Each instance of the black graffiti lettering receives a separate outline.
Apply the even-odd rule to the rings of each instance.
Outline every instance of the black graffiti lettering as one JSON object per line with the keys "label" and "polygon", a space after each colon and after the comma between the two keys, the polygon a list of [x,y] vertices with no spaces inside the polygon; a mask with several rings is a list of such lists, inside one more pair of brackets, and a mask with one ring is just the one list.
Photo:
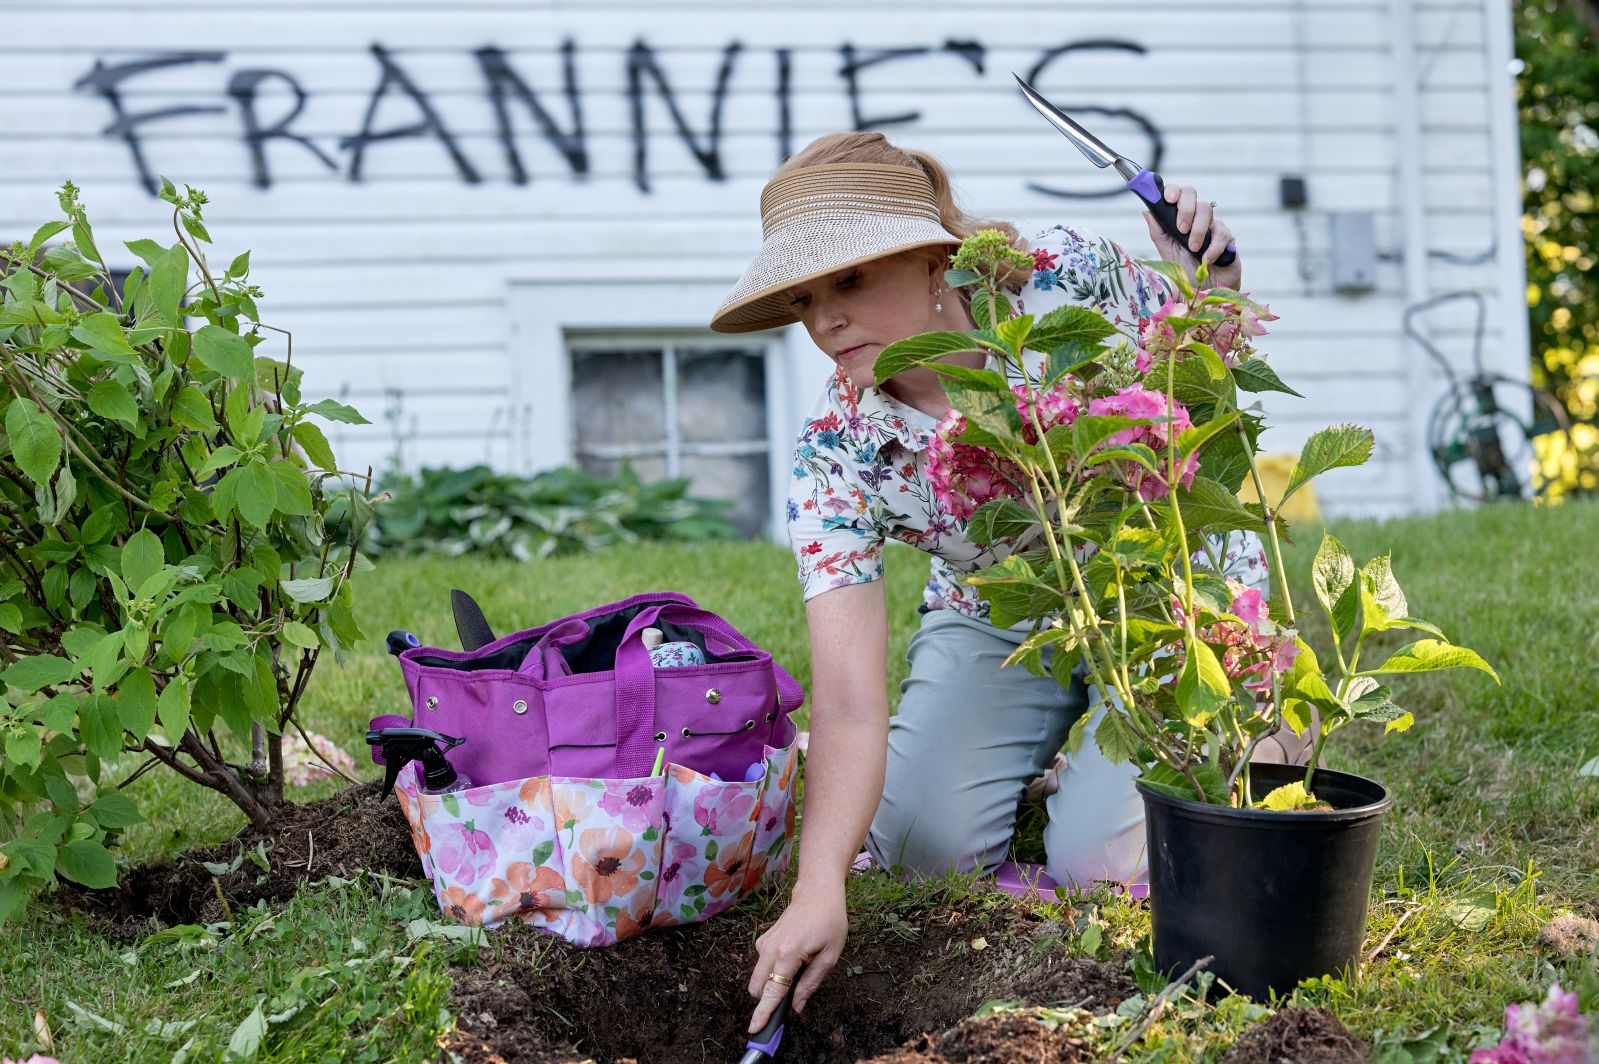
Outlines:
{"label": "black graffiti lettering", "polygon": [[791,148],[792,129],[790,107],[791,73],[791,50],[781,48],[774,50],[777,66],[777,82],[776,86],[778,123],[778,164],[786,161],[792,153]]}
{"label": "black graffiti lettering", "polygon": [[[340,147],[352,151],[349,180],[360,181],[365,148],[371,143],[407,137],[436,136],[444,146],[462,177],[467,183],[478,183],[482,178],[459,148],[454,138],[436,112],[428,98],[392,59],[387,49],[375,42],[370,49],[381,65],[382,75],[370,99],[360,134],[340,140]],[[421,120],[408,126],[373,133],[372,123],[379,105],[391,85],[396,86],[414,102],[423,116]]]}
{"label": "black graffiti lettering", "polygon": [[[517,143],[512,114],[521,103],[542,137],[564,158],[572,179],[589,175],[592,168],[576,64],[577,43],[569,37],[561,42],[563,74],[561,89],[570,119],[564,127],[518,70],[506,50],[489,44],[472,51],[483,79],[483,92],[496,116],[496,135],[506,156],[511,182],[527,185],[532,177]],[[647,91],[660,96],[678,136],[711,181],[727,180],[720,149],[724,106],[741,44],[736,40],[724,46],[703,129],[691,127],[654,49],[640,38],[626,52],[626,70],[635,185],[642,192],[651,192],[645,111]],[[366,149],[373,143],[411,137],[437,137],[464,182],[475,185],[483,179],[428,97],[383,45],[374,43],[370,46],[381,74],[369,98],[359,133],[337,140],[340,150],[350,150],[349,181],[362,181]],[[275,139],[297,142],[334,173],[340,163],[312,139],[291,129],[311,98],[293,74],[277,69],[242,69],[230,76],[225,91],[240,108],[242,140],[252,160],[254,186],[269,189],[273,182],[266,146]],[[127,142],[141,185],[154,196],[159,182],[147,163],[140,129],[146,124],[180,116],[225,112],[225,105],[185,104],[129,114],[125,106],[123,83],[142,74],[175,65],[223,62],[227,52],[164,52],[128,62],[108,63],[100,58],[73,86],[98,92],[110,105],[115,118],[101,132]],[[855,130],[912,123],[922,117],[921,110],[870,116],[863,111],[861,76],[868,69],[899,60],[942,53],[966,62],[980,78],[985,74],[986,48],[979,40],[950,38],[940,46],[895,47],[861,52],[851,42],[842,44],[839,70]],[[793,153],[793,48],[774,47],[775,69],[775,132],[779,165]],[[1055,62],[1073,51],[1106,50],[1144,56],[1147,50],[1135,41],[1087,38],[1043,51],[1026,76],[1035,84]],[[1144,114],[1128,108],[1075,104],[1066,106],[1073,113],[1125,118],[1138,127],[1147,139],[1150,169],[1159,169],[1165,151],[1159,129]],[[409,125],[375,130],[377,110],[390,93],[406,96],[420,117]],[[264,123],[258,110],[261,92],[275,78],[292,93],[292,105],[281,115]],[[1056,198],[1100,198],[1120,194],[1121,186],[1078,190],[1028,182],[1027,189]]]}
{"label": "black graffiti lettering", "polygon": [[143,186],[154,196],[160,188],[145,159],[136,130],[144,124],[182,115],[219,113],[226,109],[221,105],[182,105],[134,114],[126,113],[118,87],[122,81],[156,69],[196,62],[219,62],[225,58],[226,52],[175,52],[108,66],[98,58],[90,71],[73,84],[76,89],[88,88],[101,94],[110,103],[116,118],[102,130],[103,135],[123,137],[130,149]]}
{"label": "black graffiti lettering", "polygon": [[979,42],[974,40],[957,40],[951,39],[946,41],[943,47],[946,51],[952,52],[967,60],[981,76],[984,72],[985,47]]}
{"label": "black graffiti lettering", "polygon": [[[299,82],[286,72],[275,70],[251,69],[237,72],[230,80],[227,91],[239,104],[244,125],[244,137],[251,154],[254,171],[254,184],[261,188],[270,188],[271,178],[264,147],[266,140],[277,138],[298,142],[308,149],[330,170],[338,170],[337,163],[306,137],[290,132],[289,127],[305,107],[307,96]],[[274,78],[282,80],[296,97],[293,107],[270,128],[262,128],[255,108],[256,96],[262,82]]]}
{"label": "black graffiti lettering", "polygon": [[[1163,144],[1158,129],[1145,115],[1132,109],[1072,104],[1059,106],[1074,117],[1084,114],[1099,114],[1130,119],[1144,130],[1151,146],[1150,158],[1144,164],[1148,169],[1158,171],[1163,156]],[[1110,39],[1096,39],[1070,43],[1045,52],[1025,77],[1036,88],[1039,75],[1056,59],[1072,51],[1089,50],[1106,50],[1125,51],[1140,55],[1146,54],[1146,49],[1135,42]],[[1028,181],[1026,188],[1042,194],[1065,198],[1104,198],[1118,195],[1126,190],[1121,186],[1095,190],[1070,190],[1051,187]]]}
{"label": "black graffiti lettering", "polygon": [[[927,54],[931,50],[926,47],[887,49],[858,56],[853,45],[847,42],[841,46],[842,63],[839,72],[845,81],[855,130],[877,129],[887,125],[908,123],[919,119],[922,112],[914,111],[902,114],[867,117],[862,114],[858,74],[868,68],[885,62]],[[970,63],[980,75],[983,71],[983,46],[976,42],[948,40],[942,47],[943,51],[951,52]]]}
{"label": "black graffiti lettering", "polygon": [[737,53],[742,49],[738,41],[731,42],[725,49],[713,92],[706,137],[707,145],[702,148],[680,111],[665,74],[657,62],[653,50],[640,39],[631,47],[628,54],[628,91],[631,103],[635,182],[640,191],[650,192],[647,169],[647,136],[644,117],[643,78],[647,74],[652,77],[682,140],[704,169],[708,178],[720,181],[726,179],[721,163],[719,149],[722,107]]}
{"label": "black graffiti lettering", "polygon": [[905,48],[880,51],[858,58],[854,46],[847,42],[841,46],[842,63],[839,73],[845,79],[855,131],[914,121],[920,117],[920,112],[915,111],[897,115],[884,115],[867,118],[862,114],[858,76],[859,71],[886,61],[925,54],[929,49],[925,47]]}
{"label": "black graffiti lettering", "polygon": [[564,90],[572,120],[571,133],[562,131],[540,102],[537,96],[511,65],[502,49],[490,46],[478,49],[474,54],[487,81],[498,124],[498,134],[505,151],[513,182],[524,185],[529,179],[516,146],[509,111],[508,96],[514,95],[525,103],[544,136],[564,157],[573,174],[588,174],[589,162],[585,146],[580,97],[576,82],[575,61],[575,43],[567,38],[562,45]]}

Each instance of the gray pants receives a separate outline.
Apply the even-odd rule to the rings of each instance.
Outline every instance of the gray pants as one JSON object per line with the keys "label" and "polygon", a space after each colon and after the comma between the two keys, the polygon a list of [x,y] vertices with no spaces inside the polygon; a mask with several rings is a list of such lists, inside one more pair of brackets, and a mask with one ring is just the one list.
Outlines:
{"label": "gray pants", "polygon": [[925,612],[906,652],[910,673],[901,686],[901,703],[890,724],[884,793],[865,842],[876,863],[928,874],[993,870],[1005,858],[1014,828],[1017,806],[1029,780],[1038,775],[1061,749],[1073,722],[1086,711],[1092,714],[1081,749],[1067,758],[1058,791],[1046,799],[1046,870],[1059,884],[1087,887],[1099,880],[1147,882],[1143,805],[1131,781],[1137,772],[1131,762],[1113,766],[1099,751],[1092,736],[1104,711],[1078,672],[1069,689],[1016,665],[1000,666],[1025,636],[948,609]]}

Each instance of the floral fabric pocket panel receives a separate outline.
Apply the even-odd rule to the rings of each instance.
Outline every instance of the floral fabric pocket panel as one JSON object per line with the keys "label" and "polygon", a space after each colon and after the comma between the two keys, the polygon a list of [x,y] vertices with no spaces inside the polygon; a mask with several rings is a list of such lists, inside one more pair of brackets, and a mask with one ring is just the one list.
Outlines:
{"label": "floral fabric pocket panel", "polygon": [[665,835],[656,913],[661,922],[693,923],[731,907],[742,898],[751,861],[764,778],[751,782],[722,782],[684,766],[669,765],[664,818]]}
{"label": "floral fabric pocket panel", "polygon": [[637,934],[652,924],[662,857],[663,835],[660,825],[666,786],[666,777],[602,780],[568,777],[548,777],[555,823],[556,863],[566,883],[566,922],[548,929],[581,946],[609,945]]}
{"label": "floral fabric pocket panel", "polygon": [[724,782],[680,765],[670,765],[664,776],[609,780],[544,775],[443,794],[421,793],[416,766],[407,766],[397,782],[396,793],[418,854],[444,915],[488,928],[514,918],[583,947],[608,946],[654,927],[701,921],[727,909],[789,865],[796,816],[794,797],[798,767],[797,746],[764,748],[763,773],[756,780]]}
{"label": "floral fabric pocket panel", "polygon": [[791,855],[796,813],[794,795],[798,764],[798,748],[792,744],[784,749],[766,748],[767,775],[761,792],[746,891],[757,889],[765,878],[779,878],[785,872]]}

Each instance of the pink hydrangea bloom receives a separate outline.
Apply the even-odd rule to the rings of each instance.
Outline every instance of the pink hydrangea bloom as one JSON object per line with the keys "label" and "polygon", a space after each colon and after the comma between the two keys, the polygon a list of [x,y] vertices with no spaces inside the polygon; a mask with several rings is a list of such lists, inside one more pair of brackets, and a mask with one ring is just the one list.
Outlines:
{"label": "pink hydrangea bloom", "polygon": [[[1226,580],[1233,597],[1228,609],[1246,622],[1222,620],[1200,629],[1200,637],[1214,648],[1220,648],[1222,669],[1231,678],[1241,681],[1244,687],[1259,694],[1270,692],[1272,676],[1282,674],[1291,668],[1298,654],[1294,630],[1276,630],[1276,634],[1266,634],[1268,616],[1263,593],[1230,578]],[[1181,599],[1174,595],[1171,600],[1174,619],[1181,625],[1186,616]],[[1178,642],[1173,650],[1179,666],[1185,657],[1182,644]]]}
{"label": "pink hydrangea bloom", "polygon": [[1120,446],[1130,442],[1144,442],[1155,448],[1164,446],[1174,432],[1178,434],[1193,426],[1188,412],[1184,404],[1172,402],[1168,420],[1168,398],[1163,392],[1150,390],[1136,384],[1119,390],[1115,395],[1097,398],[1090,402],[1088,411],[1089,415],[1116,415],[1158,421],[1155,425],[1131,427],[1115,434],[1108,440],[1109,446]]}
{"label": "pink hydrangea bloom", "polygon": [[1280,641],[1275,649],[1272,664],[1272,669],[1279,674],[1284,673],[1292,668],[1299,652],[1298,646],[1291,637]]}
{"label": "pink hydrangea bloom", "polygon": [[[1123,473],[1131,477],[1131,486],[1143,501],[1150,502],[1163,498],[1170,492],[1164,469],[1159,473],[1153,473],[1135,464],[1129,463],[1129,467]],[[1184,488],[1190,487],[1199,469],[1199,463],[1197,455],[1190,454],[1184,461],[1178,470],[1178,485]]]}
{"label": "pink hydrangea bloom", "polygon": [[283,743],[284,779],[293,786],[305,786],[317,779],[333,778],[336,774],[329,766],[329,762],[350,777],[356,772],[353,757],[331,740],[314,732],[307,731],[311,746],[296,733]]}
{"label": "pink hydrangea bloom", "polygon": [[[1092,416],[1113,415],[1154,420],[1156,424],[1129,427],[1112,434],[1106,441],[1106,447],[1123,446],[1130,443],[1141,443],[1160,453],[1174,436],[1193,426],[1188,411],[1182,404],[1173,402],[1168,416],[1168,397],[1163,393],[1136,384],[1119,390],[1113,395],[1096,398],[1090,402],[1087,413]],[[1114,472],[1146,502],[1166,497],[1169,489],[1165,472],[1152,473],[1134,461],[1114,463]],[[1198,455],[1188,455],[1178,470],[1178,483],[1184,487],[1190,486],[1199,468]]]}
{"label": "pink hydrangea bloom", "polygon": [[1188,302],[1170,297],[1148,316],[1138,321],[1138,346],[1150,355],[1151,364],[1154,360],[1172,356],[1176,347],[1177,335],[1174,328],[1166,320],[1173,316],[1187,316],[1190,310]]}
{"label": "pink hydrangea bloom", "polygon": [[1011,387],[1016,398],[1018,413],[1021,419],[1023,439],[1029,443],[1037,443],[1041,437],[1037,427],[1034,423],[1035,407],[1038,422],[1044,433],[1059,425],[1072,423],[1082,411],[1081,402],[1070,392],[1070,386],[1074,379],[1069,375],[1046,392],[1035,389],[1033,398],[1029,396],[1026,386],[1018,385]]}
{"label": "pink hydrangea bloom", "polygon": [[1587,1018],[1580,1013],[1577,993],[1563,990],[1557,982],[1551,986],[1542,1004],[1513,1004],[1506,1007],[1506,1035],[1498,1046],[1473,1051],[1469,1064],[1595,1064],[1599,1059],[1599,1048],[1593,1044]]}
{"label": "pink hydrangea bloom", "polygon": [[[1252,634],[1259,635],[1261,623],[1267,616],[1265,603],[1262,594],[1259,590],[1236,585],[1234,588],[1231,611],[1248,626]],[[1236,582],[1229,581],[1231,587]]]}
{"label": "pink hydrangea bloom", "polygon": [[1277,320],[1277,316],[1270,313],[1259,314],[1252,308],[1229,303],[1207,309],[1220,309],[1225,316],[1224,320],[1200,331],[1202,340],[1212,346],[1228,365],[1236,365],[1252,353],[1251,340],[1255,337],[1265,335],[1268,331],[1261,322]]}
{"label": "pink hydrangea bloom", "polygon": [[[1193,327],[1191,337],[1209,345],[1230,365],[1236,365],[1253,353],[1251,340],[1268,332],[1262,322],[1278,320],[1264,305],[1261,312],[1247,306],[1230,302],[1201,307],[1191,306],[1188,302],[1171,298],[1140,322],[1138,336],[1140,346],[1157,358],[1174,354],[1178,339],[1175,328],[1167,321],[1172,317],[1185,317],[1195,312],[1223,314],[1222,320]],[[1196,300],[1203,299],[1207,292],[1196,292]]]}
{"label": "pink hydrangea bloom", "polygon": [[1019,467],[984,448],[951,441],[966,430],[966,418],[952,409],[939,424],[928,448],[928,477],[933,494],[944,511],[961,520],[969,519],[976,509],[985,503],[1001,497],[1021,498],[1024,475]]}

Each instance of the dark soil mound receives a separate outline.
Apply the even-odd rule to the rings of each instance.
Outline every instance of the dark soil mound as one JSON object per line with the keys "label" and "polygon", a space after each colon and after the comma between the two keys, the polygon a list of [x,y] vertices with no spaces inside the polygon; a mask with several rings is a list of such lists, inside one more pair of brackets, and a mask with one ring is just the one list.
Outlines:
{"label": "dark soil mound", "polygon": [[1037,1064],[1042,1061],[1063,1064],[1096,1059],[1085,1039],[1075,1036],[1064,1026],[1053,1029],[1020,1014],[967,1019],[938,1037],[922,1036],[900,1050],[873,1059],[871,1064],[933,1064],[948,1061],[976,1064]]}
{"label": "dark soil mound", "polygon": [[[990,999],[1107,1011],[1137,989],[1119,966],[1061,957],[1058,926],[1005,897],[949,900],[890,913],[854,913],[848,942],[835,970],[785,1032],[779,1059],[812,1062],[851,1062],[889,1052],[882,1060],[903,1063],[925,1060],[1091,1060],[1065,1027],[1055,1030],[1024,1016],[1008,1015],[961,1022]],[[452,996],[461,1031],[448,1047],[466,1060],[537,1064],[579,1060],[672,1062],[739,1059],[747,1040],[746,1027],[754,1005],[745,988],[756,957],[754,939],[781,911],[754,899],[703,924],[660,929],[604,950],[582,950],[522,925],[501,928],[477,967],[458,972]]]}
{"label": "dark soil mound", "polygon": [[[233,840],[218,846],[192,852],[174,860],[137,867],[122,874],[119,887],[90,891],[64,886],[61,901],[112,925],[106,931],[116,937],[133,937],[148,931],[151,921],[166,926],[184,923],[204,923],[223,919],[217,884],[232,904],[248,906],[258,900],[287,901],[303,882],[331,875],[350,876],[362,868],[408,879],[421,879],[421,867],[404,817],[395,798],[379,799],[380,782],[356,785],[320,801],[288,806],[267,832],[247,825]],[[216,877],[202,862],[226,865],[260,847],[268,869],[246,856],[234,870]]]}
{"label": "dark soil mound", "polygon": [[1362,1064],[1369,1059],[1370,1049],[1365,1043],[1352,1035],[1330,1011],[1324,1008],[1290,1008],[1281,1011],[1249,1030],[1223,1058],[1223,1064]]}
{"label": "dark soil mound", "polygon": [[[852,914],[850,936],[839,963],[804,1011],[789,1021],[778,1059],[821,1064],[870,1060],[891,1064],[1090,1060],[1093,1056],[1070,1024],[1054,1028],[1022,1012],[971,1018],[988,1000],[1106,1012],[1137,991],[1123,965],[1063,957],[1063,926],[1006,895],[933,894],[895,909]],[[753,1002],[745,988],[757,956],[753,941],[782,913],[781,899],[767,892],[703,924],[658,929],[607,949],[582,949],[519,923],[496,929],[475,965],[456,970],[452,999],[459,1027],[446,1047],[463,1061],[538,1064],[737,1061],[744,1049]],[[288,808],[268,832],[247,827],[225,844],[126,872],[118,889],[89,891],[63,887],[58,902],[90,915],[108,935],[121,939],[140,937],[157,925],[212,922],[223,917],[218,887],[233,905],[286,901],[305,881],[369,870],[420,882],[421,867],[397,801],[380,799],[376,782],[355,786],[324,800]],[[1367,1059],[1367,1049],[1325,1009],[1289,1009],[1248,1032],[1228,1054],[1225,1064],[1336,1064]],[[204,863],[231,865],[243,854],[237,868],[216,876]],[[265,870],[249,854],[264,854]]]}

